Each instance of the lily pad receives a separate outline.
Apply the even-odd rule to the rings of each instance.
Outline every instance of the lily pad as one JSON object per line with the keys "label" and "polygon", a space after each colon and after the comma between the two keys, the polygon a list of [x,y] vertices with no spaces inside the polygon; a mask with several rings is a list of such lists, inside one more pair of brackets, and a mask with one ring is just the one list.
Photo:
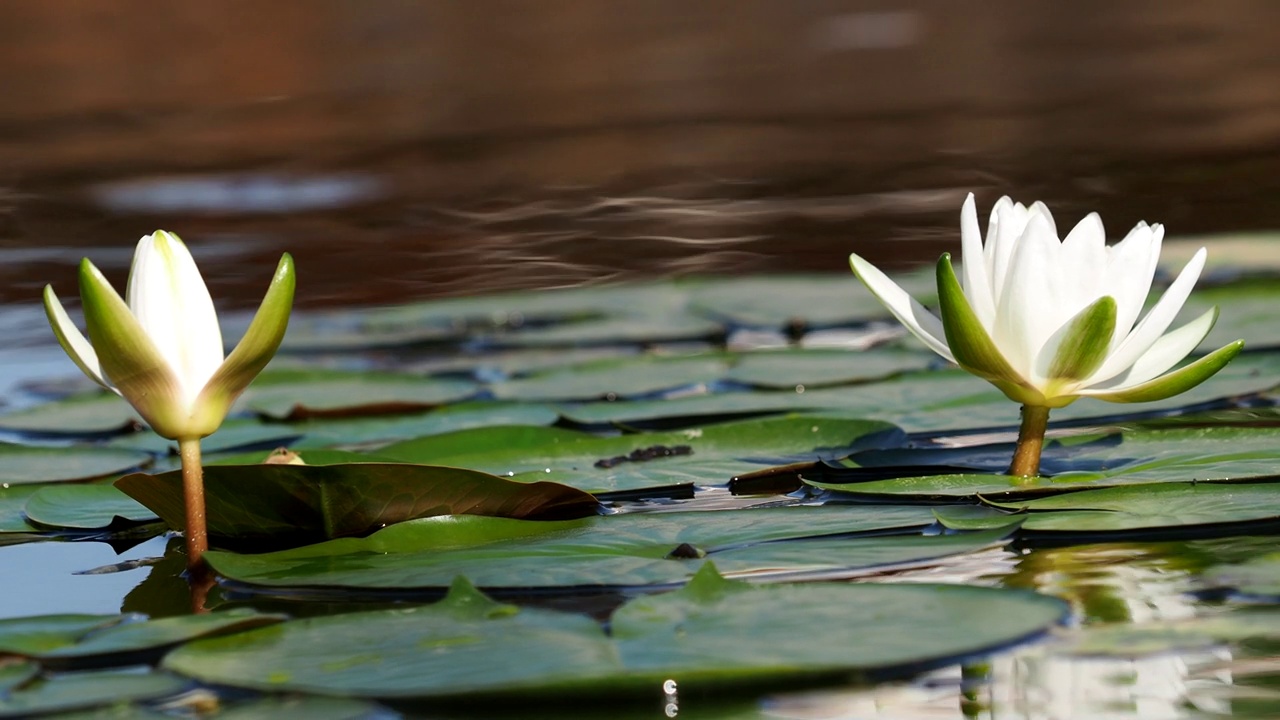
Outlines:
{"label": "lily pad", "polygon": [[[928,498],[954,498],[981,495],[990,498],[1033,496],[1097,488],[1169,482],[1220,482],[1275,477],[1280,466],[1280,427],[1175,427],[1133,428],[1071,437],[1047,443],[1041,467],[1053,477],[1018,478],[992,473],[956,473],[949,468],[965,466],[988,471],[1003,467],[1012,455],[1013,444],[947,449],[897,449],[865,451],[844,462],[857,470],[821,469],[805,481],[822,489],[870,495],[918,496]],[[890,471],[896,466],[910,466],[910,477],[842,483],[844,477],[861,475],[866,469]],[[936,474],[926,473],[930,465],[940,466]]]}
{"label": "lily pad", "polygon": [[124,616],[110,615],[66,614],[0,620],[0,653],[37,657],[64,647],[73,645],[80,638],[93,631],[113,626],[124,620]]}
{"label": "lily pad", "polygon": [[523,328],[515,332],[495,334],[484,338],[490,343],[501,346],[535,347],[540,346],[571,346],[613,343],[645,343],[708,339],[723,336],[726,330],[720,323],[702,318],[678,314],[670,315],[645,314],[636,316],[619,316],[581,320],[542,327]]}
{"label": "lily pad", "polygon": [[298,420],[316,417],[337,417],[402,413],[423,410],[470,397],[476,393],[478,386],[468,381],[431,379],[386,373],[322,371],[276,371],[262,375],[244,394],[238,404],[264,416],[279,420]]}
{"label": "lily pad", "polygon": [[[865,322],[869,320],[891,318],[883,306],[850,273],[837,273],[805,275],[777,275],[719,280],[695,281],[691,283],[691,310],[706,316],[738,325],[775,328],[798,322],[813,326],[826,326]],[[936,282],[930,270],[908,273],[896,278],[914,296],[928,304],[936,296]]]}
{"label": "lily pad", "polygon": [[[391,524],[414,518],[453,513],[471,513],[523,518],[542,517],[579,517],[597,512],[598,504],[590,494],[551,482],[519,483],[461,468],[389,463],[354,463],[337,465],[209,465],[204,471],[209,533],[214,537],[242,540],[254,539],[293,542],[357,535]],[[131,474],[115,482],[117,487],[159,515],[171,528],[182,529],[186,523],[180,470],[155,475]]]}
{"label": "lily pad", "polygon": [[28,682],[40,674],[40,664],[22,658],[9,656],[11,657],[0,658],[0,696]]}
{"label": "lily pad", "polygon": [[[589,425],[605,423],[630,424],[658,419],[691,418],[694,423],[701,418],[837,409],[851,415],[859,414],[891,422],[910,432],[936,432],[1000,427],[1017,428],[1018,408],[987,382],[958,369],[909,373],[886,380],[847,387],[821,388],[800,393],[792,391],[760,391],[728,392],[660,400],[564,404],[560,413],[571,421]],[[1280,361],[1269,355],[1241,355],[1209,381],[1185,393],[1157,402],[1120,405],[1084,399],[1051,413],[1051,428],[1068,420],[1076,425],[1085,420],[1165,411],[1240,396],[1259,393],[1274,387],[1280,374]]]}
{"label": "lily pad", "polygon": [[[872,567],[911,563],[984,548],[1006,536],[1004,531],[927,538],[914,533],[934,521],[928,507],[880,505],[856,507],[794,507],[705,512],[627,514],[551,523],[468,516],[430,518],[389,527],[362,539],[343,539],[280,552],[250,555],[216,551],[206,557],[221,575],[245,583],[273,587],[342,587],[376,589],[435,588],[447,586],[453,577],[463,573],[485,588],[547,588],[658,586],[683,583],[709,558],[731,575],[758,577],[840,572],[848,576]],[[902,537],[852,537],[837,541],[820,537],[889,532],[913,533]],[[795,544],[772,542],[812,538]]]}
{"label": "lily pad", "polygon": [[[201,440],[202,451],[205,455],[262,446],[278,446],[294,444],[302,435],[302,431],[293,424],[279,423],[264,423],[255,418],[246,419],[232,418],[224,422],[215,433]],[[132,449],[163,455],[178,455],[178,443],[150,432],[140,432],[114,438],[107,444],[111,447]]]}
{"label": "lily pad", "polygon": [[47,661],[56,660],[65,662],[93,658],[106,658],[147,651],[157,651],[199,638],[216,636],[274,624],[285,620],[285,615],[260,613],[247,609],[232,609],[215,613],[178,616],[135,622],[124,622],[93,630],[76,638],[73,642],[32,656]]}
{"label": "lily pad", "polygon": [[108,476],[144,466],[150,462],[151,455],[136,451],[92,446],[40,447],[6,443],[0,443],[0,484],[7,486],[26,484],[81,481]]}
{"label": "lily pad", "polygon": [[137,673],[112,670],[60,674],[44,679],[39,679],[0,698],[0,718],[27,718],[35,715],[86,709],[168,697],[185,690],[191,683],[171,674],[160,672]]}
{"label": "lily pad", "polygon": [[614,490],[673,484],[673,475],[692,462],[705,471],[714,460],[723,474],[703,476],[706,483],[726,483],[734,474],[795,460],[812,460],[837,458],[858,449],[900,443],[902,434],[886,423],[855,418],[811,415],[791,415],[710,425],[669,432],[651,432],[605,437],[557,428],[532,428],[515,426],[484,428],[396,443],[379,449],[377,454],[406,461],[471,468],[501,475],[540,472],[548,479],[594,490]]}
{"label": "lily pad", "polygon": [[526,325],[541,326],[609,316],[663,315],[682,309],[687,302],[685,292],[670,282],[617,284],[552,290],[526,291],[442,299],[365,311],[362,329],[373,332],[423,325],[459,325],[476,329],[517,329]]}
{"label": "lily pad", "polygon": [[1002,527],[1013,521],[1021,520],[1021,532],[1032,534],[1147,534],[1158,531],[1214,528],[1220,534],[1241,531],[1232,525],[1269,522],[1280,523],[1280,483],[1156,483],[1139,486],[1096,489],[1019,501],[987,502],[990,507],[1018,514],[994,513],[984,519],[972,511],[960,513],[952,523],[951,508],[940,508],[935,512],[942,522],[952,528]]}
{"label": "lily pad", "polygon": [[155,514],[111,485],[91,484],[65,484],[39,488],[27,501],[24,511],[29,522],[35,525],[63,529],[82,530],[105,529],[159,520]]}
{"label": "lily pad", "polygon": [[[446,599],[432,606],[300,620],[257,631],[189,644],[167,656],[164,667],[207,682],[272,691],[284,690],[363,697],[416,698],[539,694],[606,692],[612,697],[655,692],[665,680],[676,679],[682,689],[706,689],[737,683],[781,683],[801,677],[858,673],[900,676],[1035,637],[1064,618],[1068,609],[1060,600],[1021,591],[943,585],[814,585],[759,587],[723,580],[708,566],[685,590],[632,600],[616,610],[610,623],[612,637],[587,616],[499,604],[478,593],[465,580],[457,580]],[[1000,616],[998,624],[977,620]]]}
{"label": "lily pad", "polygon": [[1180,322],[1188,321],[1215,306],[1220,310],[1218,320],[1201,347],[1216,348],[1238,339],[1245,338],[1250,349],[1273,348],[1280,344],[1280,328],[1275,321],[1275,310],[1280,300],[1280,291],[1274,278],[1257,278],[1215,287],[1198,288],[1189,298],[1179,316]]}
{"label": "lily pad", "polygon": [[729,362],[723,354],[668,357],[647,355],[636,358],[603,361],[551,370],[495,384],[490,388],[496,398],[509,400],[537,401],[632,397],[692,385],[711,383],[723,377],[729,371]]}
{"label": "lily pad", "polygon": [[36,485],[17,485],[6,488],[0,488],[0,545],[9,544],[14,541],[21,542],[29,534],[41,532],[39,529],[27,522],[25,511],[26,505],[30,498],[42,486]]}
{"label": "lily pad", "polygon": [[296,449],[341,446],[352,446],[379,442],[383,443],[489,426],[513,424],[530,425],[551,425],[559,419],[558,411],[547,405],[528,403],[482,402],[464,402],[443,407],[424,413],[404,416],[314,420],[291,424],[290,427],[304,433],[302,439],[290,445]]}
{"label": "lily pad", "polygon": [[877,380],[908,372],[924,370],[936,361],[927,353],[887,350],[871,350],[859,352],[820,349],[816,350],[801,350],[759,351],[742,354],[724,379],[763,388],[804,389]]}
{"label": "lily pad", "polygon": [[395,714],[371,702],[351,698],[299,696],[266,696],[225,706],[216,716],[217,720],[277,720],[281,718],[305,718],[309,720],[380,720],[394,718]]}
{"label": "lily pad", "polygon": [[0,429],[55,435],[112,434],[133,432],[143,426],[140,417],[127,402],[114,393],[95,391],[55,401],[0,415]]}

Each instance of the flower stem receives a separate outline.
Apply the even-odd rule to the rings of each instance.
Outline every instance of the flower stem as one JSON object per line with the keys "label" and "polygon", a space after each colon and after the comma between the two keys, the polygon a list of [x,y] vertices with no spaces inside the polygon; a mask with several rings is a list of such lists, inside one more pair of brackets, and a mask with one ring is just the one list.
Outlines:
{"label": "flower stem", "polygon": [[1042,449],[1049,415],[1049,407],[1024,404],[1021,409],[1021,423],[1017,444],[1008,474],[1013,476],[1028,477],[1038,476]]}
{"label": "flower stem", "polygon": [[186,515],[185,535],[188,563],[188,571],[193,575],[204,570],[203,555],[208,548],[205,503],[200,443],[199,438],[179,440]]}

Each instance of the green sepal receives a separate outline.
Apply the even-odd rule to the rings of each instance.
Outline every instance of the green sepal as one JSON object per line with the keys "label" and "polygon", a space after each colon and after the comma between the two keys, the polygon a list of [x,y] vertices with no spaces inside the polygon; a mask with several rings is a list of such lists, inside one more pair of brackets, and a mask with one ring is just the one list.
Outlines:
{"label": "green sepal", "polygon": [[1051,380],[1081,380],[1089,376],[1099,368],[1107,357],[1116,322],[1117,308],[1115,300],[1110,296],[1104,296],[1081,311],[1064,327],[1065,331],[1046,376]]}
{"label": "green sepal", "polygon": [[158,435],[176,440],[188,433],[189,420],[182,405],[179,380],[127,305],[96,267],[85,258],[80,264],[79,279],[81,298],[90,342],[96,353],[103,375],[138,412]]}
{"label": "green sepal", "polygon": [[937,283],[941,316],[948,345],[959,365],[970,372],[990,381],[1000,381],[1021,385],[1026,382],[1008,363],[974,313],[965,296],[952,266],[949,254],[943,253],[937,264]]}
{"label": "green sepal", "polygon": [[84,351],[93,350],[91,346],[82,350],[79,345],[87,342],[78,332],[53,289],[51,285],[46,285],[43,292],[43,302],[47,318],[60,345],[70,358],[85,375],[100,385],[109,389],[103,378],[84,360]]}
{"label": "green sepal", "polygon": [[1101,394],[1090,394],[1088,396],[1111,402],[1126,403],[1151,402],[1164,399],[1184,392],[1198,385],[1222,369],[1243,349],[1244,340],[1237,340],[1184,367],[1135,386],[1111,393]]}
{"label": "green sepal", "polygon": [[221,424],[232,404],[270,361],[279,347],[286,332],[296,286],[293,258],[286,252],[282,256],[266,294],[244,336],[203,388],[195,404],[195,418],[202,427],[201,436],[212,433]]}

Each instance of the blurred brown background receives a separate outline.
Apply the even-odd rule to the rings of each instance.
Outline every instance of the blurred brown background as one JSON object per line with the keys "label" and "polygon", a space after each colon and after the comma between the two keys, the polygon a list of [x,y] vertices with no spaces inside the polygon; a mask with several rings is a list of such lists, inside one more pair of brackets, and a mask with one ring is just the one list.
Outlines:
{"label": "blurred brown background", "polygon": [[355,303],[673,273],[845,268],[843,257],[855,248],[883,261],[920,259],[954,244],[959,201],[972,189],[986,205],[1002,194],[1047,201],[1068,223],[1097,208],[1115,235],[1139,219],[1165,222],[1174,234],[1276,227],[1280,146],[1280,4],[1267,0],[1135,0],[1127,2],[1028,0],[426,0],[131,2],[10,0],[0,4],[0,242],[5,301],[25,300],[46,279],[69,284],[71,262],[89,246],[125,246],[160,225],[191,239],[214,284],[237,296],[259,293],[265,272],[250,263],[288,248],[298,256],[308,303]]}

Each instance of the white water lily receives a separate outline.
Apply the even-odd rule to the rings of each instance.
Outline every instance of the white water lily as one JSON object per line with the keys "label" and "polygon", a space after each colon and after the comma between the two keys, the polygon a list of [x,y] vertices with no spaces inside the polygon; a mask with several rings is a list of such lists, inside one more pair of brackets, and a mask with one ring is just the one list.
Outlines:
{"label": "white water lily", "polygon": [[963,287],[952,269],[949,255],[943,255],[937,267],[941,319],[932,314],[880,271],[855,254],[849,258],[855,274],[916,337],[940,355],[998,386],[1009,398],[1029,406],[1061,407],[1083,396],[1115,402],[1141,402],[1162,399],[1190,389],[1218,371],[1242,349],[1242,341],[1234,342],[1180,369],[1168,372],[1200,344],[1217,319],[1216,307],[1167,334],[1204,267],[1206,251],[1201,248],[1147,314],[1139,320],[1154,277],[1164,231],[1162,226],[1139,223],[1121,242],[1107,247],[1102,223],[1096,212],[1087,216],[1060,242],[1050,210],[1038,202],[1028,208],[1002,197],[992,211],[984,246],[981,238],[973,195],[968,195],[961,213]]}
{"label": "white water lily", "polygon": [[245,336],[229,356],[224,358],[221,332],[210,294],[188,249],[176,234],[159,231],[142,238],[137,245],[126,292],[127,304],[87,258],[81,261],[79,279],[88,339],[74,325],[50,285],[44,289],[44,305],[55,335],[70,357],[89,378],[124,397],[159,435],[176,440],[198,439],[214,432],[222,423],[232,403],[271,359],[283,338],[290,313],[295,285],[293,261],[287,253],[281,259],[266,295]]}

